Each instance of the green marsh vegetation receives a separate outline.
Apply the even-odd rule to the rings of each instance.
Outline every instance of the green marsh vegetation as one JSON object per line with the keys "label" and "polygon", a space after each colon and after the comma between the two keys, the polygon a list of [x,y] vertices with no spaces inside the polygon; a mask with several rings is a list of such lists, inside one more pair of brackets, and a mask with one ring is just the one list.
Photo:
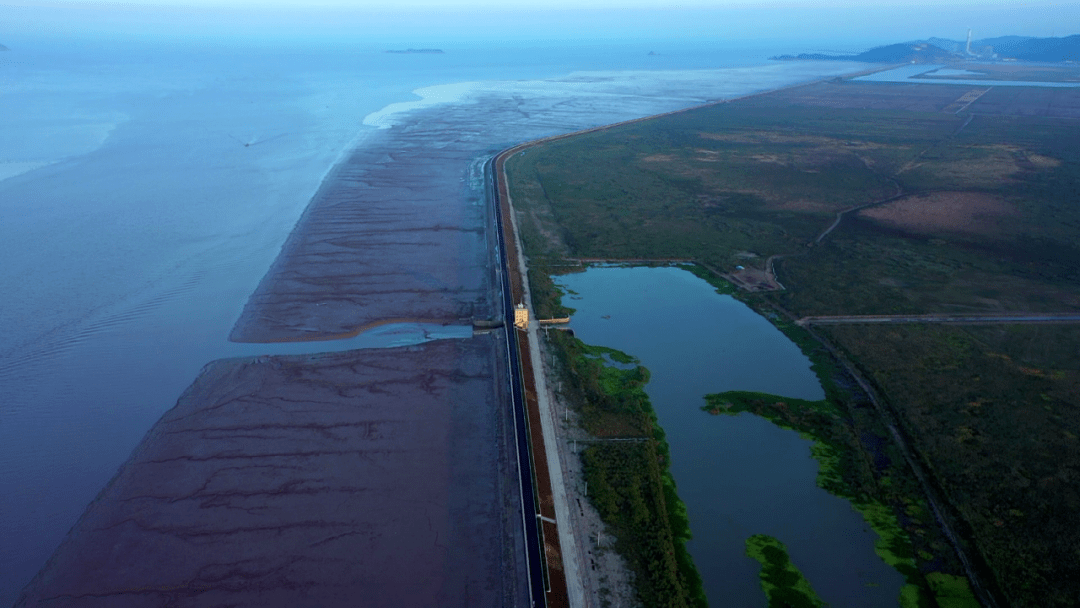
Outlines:
{"label": "green marsh vegetation", "polygon": [[762,587],[768,599],[768,608],[821,608],[827,605],[816,595],[809,583],[795,565],[791,563],[786,547],[778,540],[769,536],[760,534],[749,537],[746,542],[746,554],[760,563],[762,568],[760,575]]}
{"label": "green marsh vegetation", "polygon": [[907,432],[916,438],[925,462],[971,529],[978,548],[1022,606],[1026,598],[1048,597],[1053,605],[1069,605],[1075,598],[1068,589],[1075,580],[1057,578],[1066,573],[1080,571],[1080,497],[1076,461],[1080,445],[1080,412],[1075,404],[1080,391],[1080,328],[1073,326],[1013,326],[947,326],[829,327],[827,335],[847,350],[900,412]]}
{"label": "green marsh vegetation", "polygon": [[617,350],[587,345],[563,331],[548,332],[548,345],[556,356],[564,378],[564,392],[579,408],[582,427],[595,438],[581,454],[589,497],[616,540],[615,549],[625,557],[635,576],[636,590],[642,605],[664,607],[703,607],[707,605],[700,577],[685,547],[690,533],[685,507],[678,498],[674,481],[668,469],[668,446],[644,389],[649,377],[648,370],[638,364],[637,360]]}
{"label": "green marsh vegetation", "polygon": [[[917,491],[917,487],[904,468],[902,458],[884,440],[870,416],[859,422],[842,403],[835,401],[839,390],[834,386],[825,400],[809,401],[759,393],[736,391],[707,395],[703,410],[714,415],[732,415],[749,412],[767,419],[778,426],[796,431],[804,438],[814,442],[811,449],[812,457],[819,462],[818,486],[833,494],[849,501],[879,537],[875,543],[875,553],[905,577],[906,583],[897,602],[905,608],[934,606],[933,586],[918,566],[916,551],[931,555],[948,550],[933,534],[934,522],[924,501],[912,497]],[[903,505],[903,514],[898,516],[892,505]],[[766,594],[772,597],[767,586]],[[967,597],[972,597],[968,588]]]}
{"label": "green marsh vegetation", "polygon": [[[724,273],[738,266],[764,268],[770,255],[785,291],[736,295],[773,321],[811,356],[833,404],[809,418],[808,434],[834,444],[840,480],[825,479],[838,493],[881,506],[882,518],[896,520],[910,541],[910,558],[924,582],[917,585],[925,606],[927,592],[942,606],[970,606],[958,563],[926,508],[922,494],[865,398],[815,338],[786,318],[825,315],[1080,311],[1080,124],[1037,116],[995,116],[979,113],[980,107],[1006,107],[1027,95],[1072,104],[1059,92],[993,89],[963,113],[844,107],[850,95],[904,95],[902,87],[833,83],[819,85],[802,101],[798,92],[751,98],[547,143],[508,163],[508,173],[530,261],[545,274],[568,271],[568,258],[640,259],[689,258]],[[816,332],[842,351],[883,398],[920,461],[946,498],[946,516],[955,521],[970,554],[990,568],[986,582],[1013,606],[1069,606],[1080,594],[1080,443],[1080,332],[1073,326],[908,326],[831,326]],[[850,210],[833,233],[815,242],[841,211]],[[558,303],[558,294],[534,284],[536,297]]]}

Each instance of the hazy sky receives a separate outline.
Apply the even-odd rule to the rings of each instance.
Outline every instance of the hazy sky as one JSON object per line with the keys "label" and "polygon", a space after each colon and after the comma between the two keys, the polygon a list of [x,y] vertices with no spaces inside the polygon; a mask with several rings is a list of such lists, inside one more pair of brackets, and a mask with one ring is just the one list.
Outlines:
{"label": "hazy sky", "polygon": [[980,8],[1061,4],[1075,4],[1075,2],[1027,2],[1015,0],[810,0],[686,0],[672,1],[650,0],[380,0],[120,0],[24,0],[4,3],[10,5],[74,5],[97,6],[107,5],[122,6],[142,5],[147,6],[248,7],[263,8],[277,6],[309,9],[314,6],[365,9],[396,9],[404,7],[471,8],[534,9],[543,8],[606,9],[661,9],[716,8],[743,6],[758,7],[843,7],[851,9],[860,9],[888,6],[960,6]]}
{"label": "hazy sky", "polygon": [[937,36],[962,39],[970,26],[977,38],[1003,35],[1060,36],[1080,33],[1080,0],[1062,2],[1002,0],[782,0],[682,0],[676,3],[653,0],[231,0],[94,0],[0,0],[0,43],[24,36],[105,34],[117,36],[192,35],[217,36],[356,36],[371,40],[443,43],[466,42],[478,39],[592,41],[633,38],[681,41],[698,40],[791,44],[793,51],[804,45],[877,44]]}

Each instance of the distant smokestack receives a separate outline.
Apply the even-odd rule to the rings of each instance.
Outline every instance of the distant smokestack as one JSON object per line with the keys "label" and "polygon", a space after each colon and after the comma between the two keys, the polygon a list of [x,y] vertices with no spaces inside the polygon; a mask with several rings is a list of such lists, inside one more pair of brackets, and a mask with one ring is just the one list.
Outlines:
{"label": "distant smokestack", "polygon": [[966,54],[969,56],[973,55],[971,48],[972,35],[972,31],[969,27],[967,34],[967,40],[965,50]]}

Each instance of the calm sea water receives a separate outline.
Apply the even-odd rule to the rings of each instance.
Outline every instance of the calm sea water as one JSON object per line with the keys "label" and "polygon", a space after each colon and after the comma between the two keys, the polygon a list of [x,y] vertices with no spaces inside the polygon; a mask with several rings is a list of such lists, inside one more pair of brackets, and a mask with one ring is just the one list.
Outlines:
{"label": "calm sea water", "polygon": [[602,267],[560,277],[558,282],[573,293],[562,301],[576,310],[570,325],[584,342],[616,348],[637,357],[652,375],[645,387],[670,444],[671,468],[681,499],[686,503],[693,539],[687,545],[703,578],[710,606],[761,608],[767,603],[758,581],[759,564],[745,555],[745,539],[755,534],[770,534],[787,545],[793,563],[803,572],[825,602],[835,606],[872,608],[897,605],[903,578],[874,554],[875,535],[847,502],[816,487],[818,464],[810,455],[810,441],[751,414],[714,417],[700,410],[706,394],[732,390],[756,391],[815,401],[825,396],[803,353],[767,320],[730,296],[718,295],[708,283],[681,269]]}
{"label": "calm sea water", "polygon": [[21,43],[0,56],[0,328],[0,576],[0,605],[10,604],[145,433],[210,361],[222,357],[386,345],[428,339],[422,327],[390,327],[345,345],[233,345],[225,340],[241,309],[324,176],[344,152],[355,146],[382,146],[381,127],[394,129],[403,107],[390,105],[419,99],[412,90],[467,81],[480,84],[428,90],[430,103],[469,103],[482,118],[484,99],[512,95],[542,99],[532,132],[486,124],[482,136],[491,148],[531,137],[645,115],[852,69],[839,64],[767,65],[764,52],[683,45],[649,56],[656,44],[612,43],[602,47],[486,48],[479,44],[438,55],[396,55],[358,46],[270,43],[259,47],[209,43],[181,45],[41,40]]}

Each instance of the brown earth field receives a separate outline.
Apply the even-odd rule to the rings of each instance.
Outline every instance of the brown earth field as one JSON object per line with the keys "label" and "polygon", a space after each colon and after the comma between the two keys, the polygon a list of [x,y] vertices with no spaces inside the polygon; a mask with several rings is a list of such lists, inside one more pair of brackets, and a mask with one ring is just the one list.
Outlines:
{"label": "brown earth field", "polygon": [[[935,496],[947,529],[910,528],[921,573],[971,574],[987,605],[1035,608],[1074,606],[1080,594],[1080,509],[1075,488],[1080,487],[1080,391],[1080,335],[1076,326],[831,326],[815,334],[831,351],[791,327],[790,321],[804,316],[936,314],[1075,313],[1080,305],[1080,89],[862,82],[840,78],[704,107],[533,147],[507,166],[525,246],[535,267],[563,273],[575,259],[692,259],[718,282],[741,265],[760,274],[772,258],[781,289],[735,294],[794,337],[810,356],[862,379],[881,404],[882,420],[895,426],[915,465],[929,480],[898,501],[893,492],[913,476],[897,462],[876,472],[882,485],[861,488],[891,502],[902,522],[911,504]],[[557,294],[535,289],[545,314],[559,315]],[[946,593],[934,603],[952,606]]]}
{"label": "brown earth field", "polygon": [[988,194],[969,192],[935,192],[919,196],[908,197],[881,205],[865,208],[857,213],[860,217],[877,221],[911,232],[926,234],[957,233],[969,233],[984,236],[1006,235],[1013,232],[1013,227],[1009,222],[1020,215],[1015,207],[1001,199]]}
{"label": "brown earth field", "polygon": [[494,379],[506,375],[497,355],[506,346],[492,333],[464,340],[437,341],[418,346],[316,355],[224,360],[210,364],[172,410],[162,417],[68,535],[43,570],[25,590],[17,606],[141,607],[146,606],[515,606],[528,604],[528,595],[512,422],[508,399]]}

